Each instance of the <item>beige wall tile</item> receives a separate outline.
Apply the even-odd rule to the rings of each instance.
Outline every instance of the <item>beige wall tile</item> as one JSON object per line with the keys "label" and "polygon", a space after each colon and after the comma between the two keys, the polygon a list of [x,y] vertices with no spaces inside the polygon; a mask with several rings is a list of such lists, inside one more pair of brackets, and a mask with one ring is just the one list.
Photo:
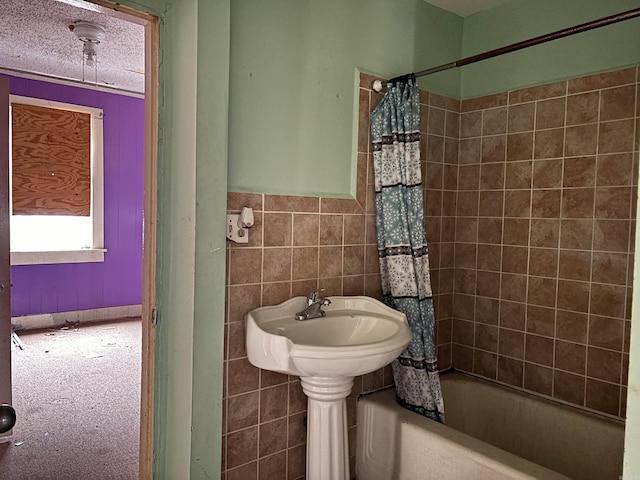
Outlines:
{"label": "beige wall tile", "polygon": [[508,112],[507,131],[510,133],[529,131],[534,129],[535,111],[535,103],[523,103],[525,104],[509,105]]}
{"label": "beige wall tile", "polygon": [[567,102],[566,123],[568,126],[585,124],[590,123],[594,123],[598,121],[598,115],[600,96],[599,91],[592,92],[567,96]]}
{"label": "beige wall tile", "polygon": [[551,395],[553,386],[553,369],[531,363],[525,362],[524,381],[524,388],[528,390],[546,395]]}
{"label": "beige wall tile", "polygon": [[634,145],[634,119],[620,120],[600,123],[598,142],[598,153],[603,154],[625,152],[632,152]]}
{"label": "beige wall tile", "polygon": [[471,99],[463,100],[460,107],[462,112],[466,112],[476,110],[480,110],[507,105],[508,95],[506,92],[497,94],[480,97]]}
{"label": "beige wall tile", "polygon": [[560,310],[558,310],[556,317],[556,338],[581,343],[586,343],[587,339],[588,323],[588,318],[586,314],[582,313]]}
{"label": "beige wall tile", "polygon": [[566,94],[567,82],[558,82],[551,84],[536,86],[509,92],[509,103],[512,104],[528,102],[562,96]]}
{"label": "beige wall tile", "polygon": [[580,406],[584,405],[585,376],[581,375],[578,375],[558,370],[554,370],[553,395],[554,397]]}
{"label": "beige wall tile", "polygon": [[[587,157],[565,158],[563,168],[563,187],[592,187],[595,183],[596,161],[596,157],[592,156]],[[611,174],[608,172],[603,174],[608,178]]]}
{"label": "beige wall tile", "polygon": [[630,153],[623,153],[621,154],[616,154],[602,155],[598,156],[597,165],[597,186],[619,186],[630,185],[635,182],[634,171],[634,166],[633,155]]}
{"label": "beige wall tile", "polygon": [[[566,128],[565,133],[565,147],[564,151],[565,156],[582,156],[595,154],[598,144],[598,125],[594,123],[581,125]],[[609,136],[605,139],[609,142]]]}
{"label": "beige wall tile", "polygon": [[624,328],[625,322],[622,320],[614,318],[591,315],[589,318],[589,329],[588,344],[592,346],[604,348],[618,351],[622,351],[623,347]]}
{"label": "beige wall tile", "polygon": [[504,134],[507,130],[507,107],[497,107],[499,108],[485,109],[482,113],[482,134],[483,136],[499,134]]}
{"label": "beige wall tile", "polygon": [[635,67],[627,69],[581,77],[569,80],[568,83],[568,93],[573,93],[601,89],[620,85],[624,85],[632,83],[636,81],[636,71]]}
{"label": "beige wall tile", "polygon": [[[288,246],[292,244],[292,215],[289,213],[264,213],[264,246]],[[250,235],[254,232],[252,229]]]}
{"label": "beige wall tile", "polygon": [[619,411],[620,389],[618,385],[611,384],[593,379],[587,379],[586,388],[586,399],[585,403],[587,407],[614,415],[619,415]]}
{"label": "beige wall tile", "polygon": [[532,131],[527,133],[515,133],[507,135],[507,153],[506,155],[507,161],[527,160],[533,158],[533,135]]}
{"label": "beige wall tile", "polygon": [[282,451],[273,455],[262,458],[258,461],[259,467],[259,480],[286,480],[287,459],[286,452]]}
{"label": "beige wall tile", "polygon": [[529,334],[525,334],[525,360],[531,362],[550,367],[553,365],[553,356],[554,342],[552,338]]}
{"label": "beige wall tile", "polygon": [[548,128],[561,127],[565,125],[566,98],[562,97],[537,102],[536,111],[536,129],[543,129]]}
{"label": "beige wall tile", "polygon": [[524,162],[510,162],[506,164],[505,179],[505,189],[531,189],[533,173],[533,162],[529,161]]}
{"label": "beige wall tile", "polygon": [[600,98],[600,121],[604,121],[631,118],[635,115],[635,103],[628,101],[635,97],[636,85],[628,85],[626,86],[602,90]]}
{"label": "beige wall tile", "polygon": [[552,308],[543,307],[532,305],[527,305],[527,320],[526,331],[529,333],[551,337],[555,336],[555,320],[556,310]]}
{"label": "beige wall tile", "polygon": [[263,282],[276,282],[280,281],[291,280],[292,250],[291,248],[270,248],[264,250],[263,267]]}
{"label": "beige wall tile", "polygon": [[498,364],[497,381],[518,387],[521,387],[523,383],[524,373],[524,362],[510,358],[499,356],[498,359]]}
{"label": "beige wall tile", "polygon": [[491,379],[496,379],[497,369],[497,355],[495,354],[476,349],[474,349],[474,355],[473,372],[481,376]]}

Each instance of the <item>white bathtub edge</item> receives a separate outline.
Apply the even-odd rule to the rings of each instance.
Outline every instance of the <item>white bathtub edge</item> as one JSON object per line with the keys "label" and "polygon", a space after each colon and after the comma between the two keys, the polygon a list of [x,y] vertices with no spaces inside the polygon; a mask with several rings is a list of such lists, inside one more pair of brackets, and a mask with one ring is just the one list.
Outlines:
{"label": "white bathtub edge", "polygon": [[[395,400],[395,390],[391,389],[369,395],[360,399],[358,405],[358,433],[356,454],[357,480],[421,480],[430,478],[448,480],[472,478],[477,479],[527,479],[568,480],[566,476],[524,459],[400,407]],[[403,444],[420,442],[420,453]]]}

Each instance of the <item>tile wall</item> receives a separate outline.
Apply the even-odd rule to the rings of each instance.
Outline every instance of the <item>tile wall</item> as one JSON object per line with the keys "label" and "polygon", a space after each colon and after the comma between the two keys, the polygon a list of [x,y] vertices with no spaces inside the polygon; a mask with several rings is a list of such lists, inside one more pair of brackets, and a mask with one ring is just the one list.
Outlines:
{"label": "tile wall", "polygon": [[[255,214],[255,226],[250,230],[249,245],[228,244],[228,253],[224,408],[223,477],[227,480],[271,480],[304,478],[306,438],[305,426],[306,400],[297,378],[256,369],[246,359],[243,315],[257,306],[277,304],[295,295],[304,295],[316,288],[326,288],[325,295],[365,295],[381,298],[375,227],[372,158],[369,146],[369,113],[383,96],[371,91],[373,77],[361,76],[356,200],[239,193],[228,193],[228,212],[237,212],[244,206],[253,207]],[[459,101],[422,93],[424,167],[431,173],[429,188],[438,199],[427,211],[428,240],[432,243],[432,275],[438,317],[439,353],[442,368],[449,368],[451,360],[451,317],[453,301],[453,266]],[[393,385],[392,370],[388,367],[356,379],[353,392],[348,401],[348,415],[351,464],[354,473],[355,453],[356,398],[358,394],[377,390]],[[427,131],[429,115],[432,127]]]}
{"label": "tile wall", "polygon": [[638,89],[637,68],[629,69],[463,101],[461,110],[456,227],[452,354],[453,367],[573,404],[617,416],[624,416],[628,359],[637,183],[638,131]]}
{"label": "tile wall", "polygon": [[[455,368],[559,400],[616,416],[624,414],[628,358],[638,145],[638,69],[631,69],[464,101],[421,92],[421,151],[424,171],[425,217],[437,322],[438,361],[441,369]],[[223,442],[223,479],[304,479],[306,399],[297,378],[256,369],[246,360],[243,314],[257,306],[270,305],[325,287],[327,295],[365,295],[381,297],[375,231],[372,160],[369,144],[369,114],[382,97],[370,89],[374,78],[361,74],[356,200],[241,193],[228,194],[228,212],[233,213],[248,205],[256,212],[249,245],[228,244]],[[393,385],[389,367],[357,379],[348,406],[351,465],[354,473],[356,396]]]}
{"label": "tile wall", "polygon": [[[317,288],[325,289],[324,295],[365,295],[380,298],[379,270],[372,215],[367,212],[366,172],[365,155],[361,155],[359,169],[362,186],[358,191],[359,200],[350,200],[230,193],[228,197],[228,211],[237,212],[244,206],[253,207],[256,221],[249,233],[249,245],[229,244],[228,249],[228,274],[225,366],[223,468],[227,480],[263,479],[268,480],[304,478],[305,469],[306,431],[304,425],[307,402],[298,378],[257,369],[248,362],[245,349],[244,314],[259,306],[277,304],[294,296],[305,295]],[[377,390],[393,384],[391,372],[388,368],[358,378],[348,402],[351,452],[355,453],[356,394]]]}

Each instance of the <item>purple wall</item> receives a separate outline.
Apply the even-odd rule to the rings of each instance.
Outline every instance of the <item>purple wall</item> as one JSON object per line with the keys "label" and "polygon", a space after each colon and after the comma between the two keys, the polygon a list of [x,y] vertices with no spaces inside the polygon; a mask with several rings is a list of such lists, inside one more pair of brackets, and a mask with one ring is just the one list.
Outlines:
{"label": "purple wall", "polygon": [[79,310],[141,303],[142,281],[143,166],[144,114],[144,100],[125,96],[22,78],[10,77],[10,93],[19,95],[99,108],[104,110],[104,194],[105,246],[106,250],[104,263],[89,263],[15,266],[11,267],[12,285],[12,316]]}

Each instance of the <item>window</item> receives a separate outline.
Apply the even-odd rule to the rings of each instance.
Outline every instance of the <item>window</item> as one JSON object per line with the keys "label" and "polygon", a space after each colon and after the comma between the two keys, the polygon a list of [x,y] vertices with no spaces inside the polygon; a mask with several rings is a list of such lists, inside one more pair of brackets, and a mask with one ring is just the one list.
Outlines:
{"label": "window", "polygon": [[103,113],[100,109],[11,95],[10,100],[11,127],[10,203],[11,261],[12,265],[52,263],[104,262],[103,145]]}

